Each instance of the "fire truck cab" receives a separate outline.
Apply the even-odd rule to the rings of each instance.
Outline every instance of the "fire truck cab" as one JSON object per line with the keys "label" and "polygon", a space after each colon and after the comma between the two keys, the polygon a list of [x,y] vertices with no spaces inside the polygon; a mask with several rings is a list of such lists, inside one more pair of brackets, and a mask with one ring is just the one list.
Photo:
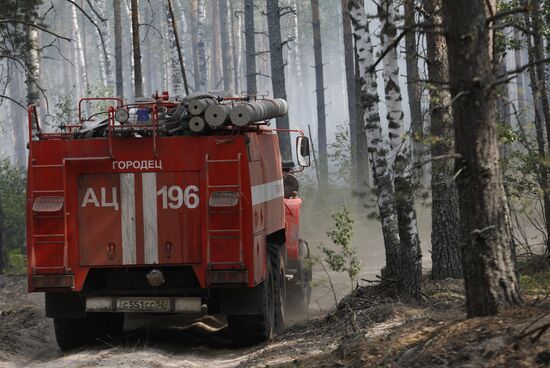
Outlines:
{"label": "fire truck cab", "polygon": [[[71,349],[103,336],[115,337],[122,332],[125,313],[174,313],[224,315],[235,340],[254,342],[269,339],[284,326],[288,307],[305,314],[309,303],[311,271],[307,265],[308,247],[299,234],[301,200],[293,162],[282,162],[278,134],[290,134],[269,128],[266,122],[274,114],[259,107],[271,102],[221,97],[207,94],[176,101],[163,96],[129,105],[118,99],[82,99],[79,105],[79,123],[60,127],[60,132],[48,133],[41,129],[35,107],[29,106],[29,153],[27,197],[28,285],[29,292],[45,292],[46,315],[53,319],[58,344],[63,349]],[[238,127],[227,117],[222,125],[204,125],[200,130],[193,124],[204,117],[204,111],[192,115],[192,103],[208,100],[203,107],[216,106],[229,113],[245,103],[259,120]],[[298,131],[296,150],[297,167],[309,166],[309,140]],[[86,104],[104,105],[102,112],[83,119]]]}

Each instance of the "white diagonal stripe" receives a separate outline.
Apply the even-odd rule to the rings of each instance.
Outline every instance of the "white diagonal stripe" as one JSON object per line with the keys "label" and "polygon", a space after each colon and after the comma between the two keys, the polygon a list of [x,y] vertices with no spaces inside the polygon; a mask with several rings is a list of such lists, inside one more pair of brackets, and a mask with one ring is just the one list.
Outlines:
{"label": "white diagonal stripe", "polygon": [[126,265],[136,264],[136,232],[135,209],[135,175],[131,173],[129,174],[120,174],[121,209],[122,235],[122,252],[123,264]]}
{"label": "white diagonal stripe", "polygon": [[142,173],[142,187],[144,230],[144,256],[145,264],[158,264],[158,235],[157,212],[157,194],[156,173]]}
{"label": "white diagonal stripe", "polygon": [[284,180],[280,179],[275,181],[258,185],[252,186],[252,206],[256,205],[270,201],[284,196],[284,188],[283,181]]}

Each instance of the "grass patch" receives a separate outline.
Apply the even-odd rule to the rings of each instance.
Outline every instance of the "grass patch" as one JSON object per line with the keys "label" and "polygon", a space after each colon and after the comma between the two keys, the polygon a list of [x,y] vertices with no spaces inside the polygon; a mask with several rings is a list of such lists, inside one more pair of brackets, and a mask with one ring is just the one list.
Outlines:
{"label": "grass patch", "polygon": [[550,293],[550,271],[544,271],[529,275],[520,275],[520,282],[523,292],[529,294],[546,294]]}
{"label": "grass patch", "polygon": [[13,249],[8,251],[8,266],[6,270],[7,274],[16,275],[21,275],[26,273],[26,256],[21,254],[20,249]]}

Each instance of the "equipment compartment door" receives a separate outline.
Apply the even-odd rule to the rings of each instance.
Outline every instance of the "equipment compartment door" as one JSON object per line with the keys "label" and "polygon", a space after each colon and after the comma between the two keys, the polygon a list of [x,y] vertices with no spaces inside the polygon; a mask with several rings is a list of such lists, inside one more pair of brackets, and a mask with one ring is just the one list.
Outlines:
{"label": "equipment compartment door", "polygon": [[[201,263],[200,217],[199,172],[163,172],[156,175],[158,248],[158,260],[160,264],[181,263]],[[146,187],[146,179],[144,185],[144,192]],[[147,239],[147,230],[145,238]]]}

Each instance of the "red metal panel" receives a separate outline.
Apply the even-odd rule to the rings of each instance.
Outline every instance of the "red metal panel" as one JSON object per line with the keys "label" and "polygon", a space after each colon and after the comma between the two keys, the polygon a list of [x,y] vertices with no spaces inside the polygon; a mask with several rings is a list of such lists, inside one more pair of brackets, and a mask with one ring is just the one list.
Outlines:
{"label": "red metal panel", "polygon": [[[78,176],[78,201],[79,207],[78,224],[80,259],[80,264],[88,266],[111,265],[122,265],[122,229],[120,209],[120,180],[118,174],[88,174]],[[116,193],[114,199],[112,193]]]}
{"label": "red metal panel", "polygon": [[200,197],[200,183],[200,177],[198,172],[165,172],[157,174],[157,195],[158,231],[158,245],[159,263],[163,264],[186,263],[201,263],[201,242],[200,201],[206,202],[205,198]]}

